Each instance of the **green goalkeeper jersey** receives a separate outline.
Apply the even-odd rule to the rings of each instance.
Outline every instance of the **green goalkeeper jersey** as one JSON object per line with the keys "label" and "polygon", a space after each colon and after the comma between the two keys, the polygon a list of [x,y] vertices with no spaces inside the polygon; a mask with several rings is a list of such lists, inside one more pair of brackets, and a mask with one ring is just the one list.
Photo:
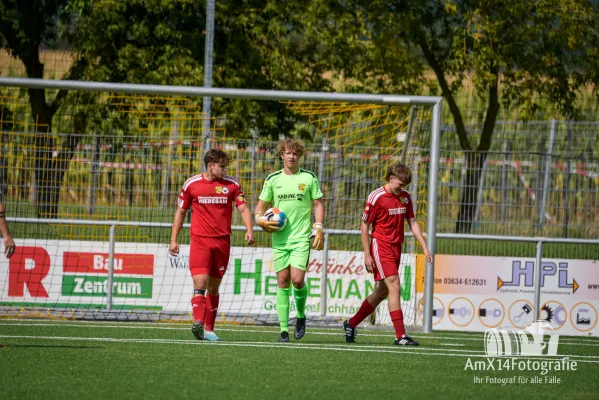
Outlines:
{"label": "green goalkeeper jersey", "polygon": [[285,228],[272,234],[272,239],[273,247],[278,247],[310,240],[308,238],[311,232],[311,220],[312,204],[313,200],[320,199],[323,195],[316,175],[312,172],[300,168],[296,174],[292,175],[287,175],[281,170],[270,174],[266,179],[261,193],[258,199],[268,202],[273,202],[273,206],[283,211],[287,216],[288,220]]}

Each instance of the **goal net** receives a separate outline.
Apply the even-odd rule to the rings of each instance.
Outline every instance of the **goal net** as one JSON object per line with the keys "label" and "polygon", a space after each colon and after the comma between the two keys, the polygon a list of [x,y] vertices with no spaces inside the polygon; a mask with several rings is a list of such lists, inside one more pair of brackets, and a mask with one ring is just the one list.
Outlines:
{"label": "goal net", "polygon": [[[0,90],[0,190],[17,250],[10,260],[0,257],[0,316],[35,316],[51,318],[66,318],[191,321],[192,283],[189,271],[189,230],[184,228],[179,236],[180,254],[176,259],[168,254],[170,227],[176,207],[176,200],[185,179],[203,171],[203,150],[217,147],[227,152],[233,161],[226,172],[239,180],[253,211],[266,176],[283,167],[275,149],[276,141],[247,132],[227,132],[226,115],[207,116],[201,112],[200,99],[170,95],[133,95],[110,92],[94,93],[73,89],[50,123],[42,123],[31,108],[26,91],[19,88],[5,88]],[[431,107],[406,104],[388,105],[334,101],[297,101],[281,99],[293,117],[291,136],[305,140],[306,152],[299,165],[318,176],[324,194],[327,241],[325,251],[311,251],[306,278],[308,288],[307,319],[334,324],[354,314],[375,286],[372,277],[364,270],[359,228],[367,194],[383,184],[386,167],[402,160],[413,172],[413,182],[408,188],[417,207],[416,216],[426,232],[428,170],[431,130]],[[222,286],[218,322],[276,323],[276,275],[273,268],[270,236],[256,227],[256,245],[244,246],[244,231],[239,213],[234,210],[231,258]],[[404,316],[407,326],[421,326],[424,285],[424,260],[418,245],[410,235],[406,237],[400,267]],[[390,324],[385,301],[370,322],[381,326]],[[296,314],[291,300],[291,319]]]}

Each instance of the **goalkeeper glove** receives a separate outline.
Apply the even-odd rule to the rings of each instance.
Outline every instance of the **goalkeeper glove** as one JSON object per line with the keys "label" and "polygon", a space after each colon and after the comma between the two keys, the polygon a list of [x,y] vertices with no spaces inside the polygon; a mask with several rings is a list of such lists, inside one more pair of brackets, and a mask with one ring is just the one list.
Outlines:
{"label": "goalkeeper glove", "polygon": [[270,221],[264,217],[261,213],[256,213],[255,217],[255,221],[257,225],[258,225],[265,231],[269,233],[272,233],[278,231],[279,227],[279,225],[278,221]]}
{"label": "goalkeeper glove", "polygon": [[311,234],[309,237],[310,239],[314,238],[313,245],[313,249],[318,250],[322,250],[324,247],[324,237],[323,224],[321,223],[314,223],[312,227],[313,229]]}

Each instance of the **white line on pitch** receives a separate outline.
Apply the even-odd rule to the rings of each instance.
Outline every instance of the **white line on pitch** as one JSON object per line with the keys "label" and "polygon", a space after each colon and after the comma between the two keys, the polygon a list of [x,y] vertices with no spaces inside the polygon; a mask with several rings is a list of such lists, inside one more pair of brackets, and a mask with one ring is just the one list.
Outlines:
{"label": "white line on pitch", "polygon": [[[290,349],[299,350],[324,350],[337,351],[360,352],[389,353],[401,355],[423,355],[457,357],[489,358],[486,354],[470,354],[429,352],[425,352],[417,350],[409,351],[403,351],[406,349],[391,350],[391,347],[383,348],[368,348],[364,346],[345,347],[327,345],[321,346],[310,346],[294,344],[292,345],[262,342],[214,342],[183,340],[147,339],[96,338],[74,337],[29,336],[11,335],[0,335],[0,338],[13,339],[57,340],[62,341],[84,341],[134,343],[165,344],[207,345],[222,346],[247,347]],[[599,360],[590,360],[578,359],[584,356],[568,356],[562,355],[561,358],[566,357],[570,357],[571,361],[590,363],[599,363]],[[560,359],[548,359],[547,357],[535,358],[531,357],[526,360],[534,360],[555,361]],[[586,358],[593,357],[588,355]]]}
{"label": "white line on pitch", "polygon": [[[106,325],[100,324],[94,325],[90,324],[82,325],[63,323],[65,324],[45,324],[41,323],[33,324],[14,323],[10,324],[4,324],[0,323],[0,325],[11,326],[40,327],[38,326],[61,327],[90,328],[111,329],[143,329],[166,330],[189,331],[189,328],[153,327],[128,326],[124,325]],[[217,331],[222,332],[259,333],[279,333],[279,330],[254,330],[246,329],[242,330],[234,329],[217,329]],[[343,337],[343,332],[337,333],[316,332],[308,331],[309,334],[318,335],[325,335]],[[439,343],[435,345],[446,346],[463,347],[465,344],[445,343]],[[360,336],[375,336],[391,338],[395,335],[378,335],[360,334]]]}
{"label": "white line on pitch", "polygon": [[[183,331],[190,329],[187,327],[176,327],[154,326],[161,323],[124,322],[118,325],[107,325],[106,323],[94,321],[55,321],[51,322],[33,321],[26,319],[13,319],[5,321],[0,321],[0,325],[13,326],[56,326],[60,327],[64,326],[82,328],[88,327],[93,328],[130,329],[180,330]],[[470,337],[477,332],[473,332],[471,335],[436,336],[440,334],[435,334],[415,333],[422,338],[435,339],[478,341],[484,341],[484,338]],[[253,325],[252,328],[240,327],[238,329],[218,328],[217,331],[232,332],[263,333],[279,333],[279,330],[274,330],[267,327],[262,328]],[[599,347],[599,341],[591,339],[590,341],[598,342],[596,343],[580,343],[578,338],[571,341],[561,339],[560,344],[576,346],[584,346]],[[360,336],[367,337],[395,337],[392,333],[387,334],[363,333],[365,330],[361,330]],[[316,335],[329,335],[338,336],[340,333],[309,330],[308,333]],[[445,346],[464,346],[464,344],[438,344]],[[11,321],[27,321],[27,323],[15,323]],[[219,326],[232,326],[230,325],[216,325]],[[588,338],[579,338],[584,339],[590,340]],[[180,323],[175,325],[181,325]]]}

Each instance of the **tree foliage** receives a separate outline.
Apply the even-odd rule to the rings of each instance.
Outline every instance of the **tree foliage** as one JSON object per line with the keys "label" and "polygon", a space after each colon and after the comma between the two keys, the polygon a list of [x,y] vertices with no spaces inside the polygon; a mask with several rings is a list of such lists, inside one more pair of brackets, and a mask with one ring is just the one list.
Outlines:
{"label": "tree foliage", "polygon": [[[517,108],[533,113],[542,107],[572,118],[577,112],[576,97],[581,90],[597,84],[597,51],[598,37],[596,29],[599,14],[590,2],[579,0],[520,0],[508,2],[497,0],[474,1],[468,0],[419,1],[395,0],[341,0],[336,3],[342,8],[342,15],[354,16],[356,24],[366,27],[363,38],[379,50],[385,49],[397,59],[406,58],[405,80],[416,80],[426,68],[431,68],[436,79],[436,90],[442,95],[451,114],[460,146],[466,153],[468,170],[456,228],[456,232],[469,232],[474,214],[481,170],[491,145],[495,124],[501,108]],[[478,96],[486,102],[480,135],[469,135],[456,96],[467,78],[473,81]],[[383,67],[373,72],[354,66],[359,81],[366,81],[376,75],[386,82],[388,91],[396,91],[397,69]],[[361,66],[368,60],[354,58]]]}
{"label": "tree foliage", "polygon": [[[203,86],[203,75],[205,34],[205,1],[177,0],[134,0],[125,2],[112,0],[99,0],[82,3],[80,17],[74,27],[70,41],[80,57],[91,61],[85,78],[96,81]],[[310,34],[310,27],[302,24],[301,17],[306,13],[306,5],[300,0],[274,2],[262,0],[216,1],[216,10],[213,71],[213,86],[235,88],[305,90],[331,90],[330,81],[323,76],[331,64],[316,37]],[[245,136],[253,132],[274,138],[290,132],[295,126],[293,115],[284,105],[277,102],[253,102],[228,99],[214,99],[214,109],[218,115],[226,115],[226,129],[238,136]]]}

